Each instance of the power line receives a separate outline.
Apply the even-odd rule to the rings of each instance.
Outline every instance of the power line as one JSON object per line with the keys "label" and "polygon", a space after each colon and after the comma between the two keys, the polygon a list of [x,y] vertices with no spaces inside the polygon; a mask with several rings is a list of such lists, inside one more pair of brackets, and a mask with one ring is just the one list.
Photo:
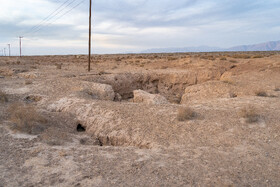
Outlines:
{"label": "power line", "polygon": [[[47,22],[51,20],[61,13],[62,12],[68,7],[73,4],[76,0],[66,0],[63,4],[58,7],[58,8],[45,18],[38,24],[30,29],[29,31],[25,33],[25,35],[30,34],[34,32],[37,32],[37,30],[41,30],[42,26],[43,28],[46,23],[47,25]],[[62,6],[67,5],[64,7]]]}
{"label": "power line", "polygon": [[57,20],[61,18],[70,12],[77,7],[82,4],[85,0],[83,0],[77,4],[73,7],[67,11],[65,12],[61,15],[51,22],[47,24],[32,32],[33,34],[38,32],[38,31],[42,30],[42,28],[46,27],[52,24],[57,21]]}
{"label": "power line", "polygon": [[59,6],[59,7],[46,17],[38,24],[34,26],[25,33],[25,34],[28,33],[34,29],[38,27],[45,21],[55,13],[57,12],[55,11],[57,11],[65,4],[69,1],[71,0],[68,0],[66,1]]}

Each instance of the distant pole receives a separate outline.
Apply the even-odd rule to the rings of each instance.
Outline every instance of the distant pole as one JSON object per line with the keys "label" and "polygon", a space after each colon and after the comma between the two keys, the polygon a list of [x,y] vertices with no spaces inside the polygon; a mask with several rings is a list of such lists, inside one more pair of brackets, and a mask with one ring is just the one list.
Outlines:
{"label": "distant pole", "polygon": [[91,21],[92,7],[92,0],[89,0],[89,5],[90,3],[89,8],[89,50],[88,65],[88,70],[90,73],[90,67],[91,69],[90,65],[91,61]]}
{"label": "distant pole", "polygon": [[4,56],[6,56],[6,48],[4,48]]}
{"label": "distant pole", "polygon": [[22,56],[22,52],[21,43],[21,39],[24,37],[20,36],[19,35],[19,39],[20,51],[20,57]]}
{"label": "distant pole", "polygon": [[9,56],[11,56],[11,52],[10,48],[11,44],[8,44],[9,54]]}

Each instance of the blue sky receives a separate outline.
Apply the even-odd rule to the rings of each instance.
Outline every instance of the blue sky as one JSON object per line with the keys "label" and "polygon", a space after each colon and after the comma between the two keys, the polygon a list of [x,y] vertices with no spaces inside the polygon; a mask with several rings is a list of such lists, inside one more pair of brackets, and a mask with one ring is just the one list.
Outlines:
{"label": "blue sky", "polygon": [[[261,43],[262,42],[280,40],[280,0],[176,0],[93,0],[93,53],[114,53],[137,52],[151,48],[185,47],[206,45],[220,47],[230,47],[235,45]],[[44,26],[37,32],[28,33],[28,31],[39,23],[57,8],[67,0],[20,0],[14,1],[0,0],[0,49],[7,48],[8,43],[12,43],[12,54],[18,55],[18,36],[23,35],[23,52],[25,55],[52,54],[80,54],[87,53],[88,21],[88,0],[70,0],[67,2],[73,2],[60,13],[58,17],[82,1],[84,2],[67,14],[56,21],[56,17],[48,22],[43,22]]]}

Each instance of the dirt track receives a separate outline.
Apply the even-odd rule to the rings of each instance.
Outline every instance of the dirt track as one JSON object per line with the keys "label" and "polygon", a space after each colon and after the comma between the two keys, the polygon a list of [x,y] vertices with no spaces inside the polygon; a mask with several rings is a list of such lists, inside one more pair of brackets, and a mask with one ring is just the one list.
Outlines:
{"label": "dirt track", "polygon": [[[86,72],[86,56],[55,56],[12,58],[0,58],[0,91],[6,95],[8,101],[1,100],[0,114],[0,186],[175,186],[280,186],[280,148],[280,90],[280,57],[278,53],[258,52],[245,54],[231,53],[158,54],[142,55],[106,55],[94,56],[91,73]],[[17,120],[11,118],[14,102],[23,107],[29,106],[35,108],[39,115],[47,119],[46,123],[36,123],[32,136],[15,130]],[[166,97],[168,104],[149,104],[133,102],[133,91],[139,89]],[[190,107],[196,114],[192,120],[177,121],[177,110],[184,105]],[[240,112],[248,106],[254,107],[258,119],[249,124]],[[78,123],[85,128],[86,132],[77,132]]]}

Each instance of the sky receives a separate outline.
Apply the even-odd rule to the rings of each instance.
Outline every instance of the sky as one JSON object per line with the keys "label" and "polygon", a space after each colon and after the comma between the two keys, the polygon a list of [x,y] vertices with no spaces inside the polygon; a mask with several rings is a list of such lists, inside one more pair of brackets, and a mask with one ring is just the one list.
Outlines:
{"label": "sky", "polygon": [[[157,48],[210,46],[226,48],[238,45],[259,43],[263,42],[280,40],[280,0],[274,0],[154,0],[93,0],[92,40],[93,44],[92,51],[95,54],[104,54],[138,52],[148,49]],[[68,54],[86,54],[88,45],[88,24],[89,0],[0,0],[0,49],[7,48],[7,44],[11,44],[11,49],[12,55],[19,55],[19,41],[18,36],[23,36],[22,43],[22,47],[23,55],[45,55]],[[61,11],[55,12],[52,17],[47,17],[59,7]]]}

